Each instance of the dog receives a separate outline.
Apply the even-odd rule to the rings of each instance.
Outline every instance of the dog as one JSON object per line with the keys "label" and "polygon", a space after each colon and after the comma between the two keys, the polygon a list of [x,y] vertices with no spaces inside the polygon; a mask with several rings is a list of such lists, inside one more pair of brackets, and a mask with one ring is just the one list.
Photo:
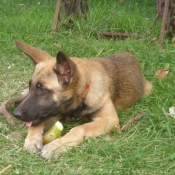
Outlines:
{"label": "dog", "polygon": [[[29,90],[23,101],[14,109],[13,113],[14,117],[26,123],[28,127],[28,133],[23,148],[33,153],[40,153],[43,158],[49,158],[51,155],[57,157],[71,148],[80,144],[85,139],[104,135],[113,130],[120,131],[119,119],[116,110],[116,108],[126,109],[130,107],[139,99],[150,94],[153,85],[143,77],[138,61],[132,54],[125,52],[115,54],[105,57],[86,59],[82,59],[75,57],[68,57],[63,51],[59,51],[56,58],[44,51],[19,41],[14,41],[17,47],[30,57],[35,66],[35,70],[29,82]],[[69,132],[59,139],[55,140],[48,144],[43,145],[43,135],[56,121],[65,119],[73,121],[86,120],[91,120],[73,128]]]}

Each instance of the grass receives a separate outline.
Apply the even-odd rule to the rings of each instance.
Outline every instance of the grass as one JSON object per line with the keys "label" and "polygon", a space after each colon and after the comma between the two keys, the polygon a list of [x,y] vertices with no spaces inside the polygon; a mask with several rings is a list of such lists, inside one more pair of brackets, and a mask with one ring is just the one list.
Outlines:
{"label": "grass", "polygon": [[[121,125],[139,113],[144,112],[144,116],[140,121],[136,122],[128,132],[124,133],[111,133],[103,137],[91,139],[86,141],[79,146],[73,149],[58,159],[52,159],[48,161],[42,159],[37,155],[31,154],[23,150],[23,144],[26,134],[26,127],[18,125],[20,122],[16,120],[17,126],[13,128],[1,115],[0,119],[0,146],[1,150],[0,159],[0,170],[11,164],[12,168],[3,174],[12,175],[48,175],[63,174],[67,175],[72,174],[94,174],[151,175],[169,175],[174,174],[175,162],[174,164],[175,156],[174,150],[175,140],[175,120],[168,117],[165,114],[171,106],[175,106],[175,97],[174,92],[175,82],[173,81],[175,72],[174,65],[175,60],[174,53],[174,44],[170,38],[166,38],[164,45],[164,50],[160,50],[158,45],[154,38],[159,38],[161,20],[158,21],[154,29],[151,28],[153,19],[156,13],[156,5],[154,1],[143,1],[135,0],[122,2],[111,0],[105,1],[89,0],[89,11],[87,17],[87,21],[81,18],[74,22],[71,28],[62,25],[59,32],[55,33],[51,28],[55,9],[55,1],[47,0],[41,0],[41,6],[36,1],[22,0],[5,0],[0,2],[0,16],[1,26],[0,35],[1,39],[0,56],[0,93],[1,95],[0,102],[10,98],[19,96],[20,90],[25,89],[29,79],[31,77],[34,67],[31,61],[13,45],[13,40],[16,39],[35,46],[47,51],[53,56],[57,54],[58,50],[64,50],[69,56],[86,57],[92,57],[109,55],[121,51],[128,51],[135,55],[141,64],[143,73],[147,79],[153,83],[154,88],[152,94],[147,98],[142,99],[129,109],[125,110],[117,110],[120,118]],[[95,31],[110,31],[136,33],[143,34],[143,38],[109,39],[94,34]],[[163,79],[159,79],[155,77],[155,72],[163,67],[168,62],[171,69],[167,76]],[[77,124],[70,124],[64,123],[65,128],[65,132]],[[25,4],[22,7],[18,4]],[[54,43],[60,46],[54,45]]]}

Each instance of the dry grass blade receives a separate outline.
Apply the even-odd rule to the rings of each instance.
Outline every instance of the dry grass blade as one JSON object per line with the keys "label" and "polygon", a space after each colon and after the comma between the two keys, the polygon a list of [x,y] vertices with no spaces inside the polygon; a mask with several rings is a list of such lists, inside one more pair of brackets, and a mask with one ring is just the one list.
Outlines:
{"label": "dry grass blade", "polygon": [[12,165],[9,165],[3,169],[0,173],[0,175],[2,174],[12,167]]}
{"label": "dry grass blade", "polygon": [[141,117],[145,114],[142,113],[138,114],[133,118],[128,121],[121,129],[121,132],[125,132],[129,130],[132,124],[141,118]]}

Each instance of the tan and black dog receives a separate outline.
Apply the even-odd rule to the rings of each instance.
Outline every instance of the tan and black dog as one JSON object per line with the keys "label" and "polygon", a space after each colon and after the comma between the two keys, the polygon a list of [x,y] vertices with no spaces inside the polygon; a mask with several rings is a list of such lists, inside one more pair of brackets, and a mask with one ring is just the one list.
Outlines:
{"label": "tan and black dog", "polygon": [[[62,153],[81,143],[86,138],[94,137],[106,134],[114,129],[120,131],[119,119],[116,110],[116,106],[125,109],[131,107],[138,99],[149,94],[153,85],[143,77],[139,64],[135,57],[128,53],[124,52],[105,57],[88,59],[81,59],[74,57],[69,57],[61,51],[57,54],[56,58],[53,57],[46,52],[15,40],[15,44],[25,53],[30,57],[36,66],[35,71],[29,83],[29,92],[25,98],[18,107],[14,110],[13,115],[18,119],[25,122],[28,126],[28,134],[25,140],[24,147],[25,149],[35,153],[41,152],[41,156],[47,158],[51,155],[58,156]],[[43,133],[57,120],[69,118],[74,121],[90,118],[92,121],[75,127],[60,139],[43,146]]]}

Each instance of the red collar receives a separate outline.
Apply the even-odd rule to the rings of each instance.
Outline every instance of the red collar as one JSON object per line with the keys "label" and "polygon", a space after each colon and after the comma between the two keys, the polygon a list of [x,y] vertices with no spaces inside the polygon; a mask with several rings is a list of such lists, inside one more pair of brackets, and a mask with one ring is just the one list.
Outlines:
{"label": "red collar", "polygon": [[84,102],[87,95],[89,91],[90,87],[90,83],[91,82],[87,83],[85,89],[81,98],[82,100],[82,102]]}

